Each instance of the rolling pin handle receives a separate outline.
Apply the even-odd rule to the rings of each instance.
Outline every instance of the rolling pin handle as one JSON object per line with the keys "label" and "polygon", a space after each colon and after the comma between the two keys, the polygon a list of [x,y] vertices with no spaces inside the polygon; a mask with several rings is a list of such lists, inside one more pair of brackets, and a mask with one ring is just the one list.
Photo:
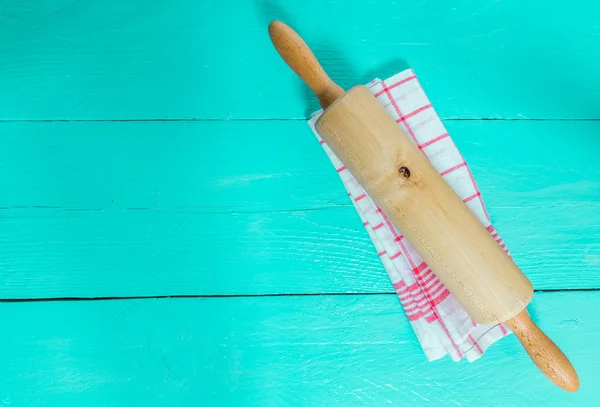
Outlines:
{"label": "rolling pin handle", "polygon": [[504,323],[511,329],[535,364],[551,381],[559,387],[569,392],[574,392],[578,390],[580,385],[578,376],[574,368],[569,360],[553,341],[531,320],[526,310],[523,310],[516,316]]}
{"label": "rolling pin handle", "polygon": [[310,49],[304,41],[292,28],[280,21],[275,20],[269,26],[269,36],[278,53],[287,64],[307,85],[317,97],[322,108],[325,109],[344,94],[344,90],[329,78]]}

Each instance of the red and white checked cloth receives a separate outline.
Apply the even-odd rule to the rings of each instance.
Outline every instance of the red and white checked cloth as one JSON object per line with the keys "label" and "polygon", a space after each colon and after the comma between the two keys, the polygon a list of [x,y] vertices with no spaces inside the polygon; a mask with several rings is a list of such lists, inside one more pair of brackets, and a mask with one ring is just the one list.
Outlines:
{"label": "red and white checked cloth", "polygon": [[[436,360],[447,354],[456,362],[466,357],[469,362],[478,359],[491,344],[509,334],[510,330],[504,325],[478,325],[472,320],[464,309],[386,217],[343,164],[319,136],[314,126],[322,111],[314,112],[308,123],[340,176],[344,186],[374,245],[408,318],[428,360]],[[453,142],[420,85],[413,70],[408,69],[385,80],[374,79],[367,86],[398,124],[412,139],[448,183],[462,199],[507,253],[506,245],[492,226],[480,193],[469,167]]]}

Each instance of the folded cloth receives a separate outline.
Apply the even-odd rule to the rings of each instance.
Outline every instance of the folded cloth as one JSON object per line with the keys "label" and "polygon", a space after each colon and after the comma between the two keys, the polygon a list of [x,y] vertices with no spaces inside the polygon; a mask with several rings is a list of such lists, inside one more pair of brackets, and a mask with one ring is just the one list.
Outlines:
{"label": "folded cloth", "polygon": [[[511,333],[505,324],[489,325],[480,325],[474,322],[463,308],[395,227],[390,222],[357,181],[317,133],[314,125],[323,111],[319,110],[312,115],[308,123],[339,175],[348,194],[372,241],[425,355],[429,361],[441,358],[447,354],[456,362],[466,357],[469,362],[478,359],[491,344]],[[508,253],[506,246],[491,223],[475,180],[466,162],[458,150],[420,85],[416,75],[410,68],[385,80],[375,79],[366,85],[390,115],[413,141],[500,245]]]}

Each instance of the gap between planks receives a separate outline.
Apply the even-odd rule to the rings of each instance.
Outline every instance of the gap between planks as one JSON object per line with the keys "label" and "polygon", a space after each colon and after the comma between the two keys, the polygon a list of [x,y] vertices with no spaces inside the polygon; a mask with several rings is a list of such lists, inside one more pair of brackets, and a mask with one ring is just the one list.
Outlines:
{"label": "gap between planks", "polygon": [[[0,119],[0,124],[5,123],[120,123],[141,122],[139,123],[150,122],[238,122],[273,121],[307,121],[311,118],[306,117],[280,118],[233,118],[225,117],[223,118],[172,118],[124,119]],[[524,121],[557,122],[568,121],[575,122],[600,121],[600,118],[543,118],[509,117],[505,118],[491,117],[476,118],[442,117],[441,121]]]}
{"label": "gap between planks", "polygon": [[[358,293],[354,292],[338,293],[277,293],[255,294],[218,294],[196,295],[170,295],[148,296],[117,296],[95,297],[59,297],[37,298],[26,298],[0,299],[0,303],[44,302],[73,301],[103,301],[126,300],[163,299],[194,298],[241,298],[264,297],[313,297],[336,296],[379,296],[398,295],[392,291],[384,291],[382,292],[374,292]],[[544,289],[534,290],[534,292],[541,293],[570,292],[575,292],[579,291],[583,292],[600,291],[600,288],[576,288],[568,289]]]}

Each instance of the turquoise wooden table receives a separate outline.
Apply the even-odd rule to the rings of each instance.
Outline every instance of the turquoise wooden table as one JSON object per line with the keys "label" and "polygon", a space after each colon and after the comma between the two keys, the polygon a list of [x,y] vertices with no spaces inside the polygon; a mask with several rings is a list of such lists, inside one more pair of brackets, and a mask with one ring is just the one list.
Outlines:
{"label": "turquoise wooden table", "polygon": [[[389,406],[599,406],[600,270],[600,3],[585,1],[553,7],[543,0],[359,1],[308,0],[301,3],[264,0],[201,1],[131,0],[100,2],[57,0],[44,2],[0,0],[0,316],[4,333],[0,339],[0,404],[4,406]],[[413,67],[431,101],[475,174],[493,221],[537,291],[530,308],[534,320],[562,347],[579,371],[582,387],[577,394],[564,393],[541,376],[512,336],[492,346],[478,362],[426,361],[375,251],[338,178],[305,121],[318,104],[278,56],[269,41],[267,25],[273,18],[288,22],[305,37],[334,79],[347,87]]]}

